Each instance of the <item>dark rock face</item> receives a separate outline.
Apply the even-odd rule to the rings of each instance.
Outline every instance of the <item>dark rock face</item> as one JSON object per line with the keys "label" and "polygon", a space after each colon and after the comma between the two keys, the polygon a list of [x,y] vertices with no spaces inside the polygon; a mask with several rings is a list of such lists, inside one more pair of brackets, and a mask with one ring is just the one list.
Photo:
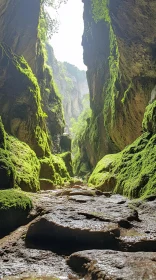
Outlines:
{"label": "dark rock face", "polygon": [[[128,1],[117,0],[119,1],[110,0],[108,6],[103,4],[99,1],[99,7],[92,11],[91,0],[84,1],[84,23],[85,27],[83,37],[84,61],[88,68],[87,75],[89,86],[91,107],[93,112],[93,116],[90,122],[90,127],[86,133],[86,138],[90,140],[83,145],[87,147],[87,151],[92,167],[96,164],[99,159],[106,154],[122,150],[127,145],[133,142],[137,137],[141,135],[143,117],[147,104],[155,99],[156,70],[155,63],[156,58],[155,51],[155,37],[152,35],[155,34],[155,17],[156,5],[154,0],[149,3],[146,1],[133,1],[133,4]],[[96,135],[91,139],[94,129]],[[95,23],[94,19],[98,20]]]}
{"label": "dark rock face", "polygon": [[40,1],[36,0],[33,1],[29,0],[18,1],[16,0],[2,0],[0,4],[0,41],[6,43],[16,54],[24,56],[28,63],[31,67],[34,73],[36,68],[36,53],[37,29],[40,10]]}
{"label": "dark rock face", "polygon": [[120,280],[139,279],[150,279],[154,280],[156,276],[156,264],[155,260],[156,256],[156,253],[146,253],[146,255],[142,252],[133,253],[129,253],[113,251],[107,251],[94,250],[90,251],[77,252],[69,257],[68,263],[71,267],[75,271],[86,277],[85,279],[91,280],[92,279],[96,280],[101,279],[115,280],[122,279]]}

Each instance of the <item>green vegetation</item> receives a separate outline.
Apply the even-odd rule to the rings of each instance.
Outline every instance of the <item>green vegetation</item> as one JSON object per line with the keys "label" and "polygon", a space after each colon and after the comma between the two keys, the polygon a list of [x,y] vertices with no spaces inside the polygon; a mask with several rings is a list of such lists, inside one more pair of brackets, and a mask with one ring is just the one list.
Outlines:
{"label": "green vegetation", "polygon": [[[21,140],[25,141],[36,152],[39,157],[49,152],[48,141],[48,135],[46,131],[45,123],[45,119],[46,115],[43,111],[41,105],[41,98],[40,89],[36,78],[28,64],[23,57],[20,57],[14,54],[5,44],[0,44],[1,63],[3,68],[7,70],[7,76],[11,75],[12,78],[10,86],[13,92],[16,92],[15,99],[11,99],[12,95],[11,93],[9,96],[13,103],[8,105],[15,107],[16,119],[14,116],[14,121],[12,121],[12,131],[15,131],[14,136],[18,137],[18,134],[21,134]],[[21,122],[23,122],[24,130],[20,133]],[[4,105],[8,102],[8,100],[4,101],[3,99]],[[22,108],[26,109],[23,112]]]}
{"label": "green vegetation", "polygon": [[0,179],[1,177],[0,184],[0,189],[6,189],[14,187],[15,179],[15,169],[13,164],[12,161],[11,161],[7,150],[0,149]]}
{"label": "green vegetation", "polygon": [[86,170],[86,166],[85,161],[83,158],[83,153],[82,148],[85,141],[87,128],[88,126],[89,119],[91,118],[91,110],[89,107],[89,106],[88,102],[87,102],[83,104],[84,106],[83,112],[82,112],[78,118],[78,119],[76,122],[73,118],[72,121],[72,127],[71,129],[73,141],[72,139],[72,145],[73,163],[73,170],[74,174],[79,174],[88,172],[88,170]]}
{"label": "green vegetation", "polygon": [[93,18],[96,23],[101,20],[103,20],[109,23],[110,23],[111,19],[110,21],[109,8],[109,0],[91,0],[92,2],[92,8]]}
{"label": "green vegetation", "polygon": [[15,190],[11,189],[13,190],[0,190],[0,213],[3,210],[16,209],[25,210],[29,210],[29,212],[32,208],[32,204],[31,199],[24,194],[20,191]]}
{"label": "green vegetation", "polygon": [[23,192],[15,190],[11,189],[13,190],[0,190],[0,222],[1,220],[0,227],[0,238],[4,236],[13,230],[14,230],[19,226],[24,224],[27,223],[28,219],[28,215],[30,211],[32,208],[32,202],[30,198],[26,196]]}
{"label": "green vegetation", "polygon": [[5,149],[6,149],[6,134],[3,123],[2,124],[2,120],[0,116],[0,148]]}
{"label": "green vegetation", "polygon": [[70,176],[73,176],[73,168],[72,163],[71,152],[65,152],[61,154],[58,154],[59,157],[61,157],[65,164],[68,172]]}
{"label": "green vegetation", "polygon": [[35,192],[39,190],[40,188],[39,180],[40,164],[38,159],[34,151],[26,144],[13,137],[9,136],[7,141],[8,145],[8,154],[11,161],[14,166],[15,170],[15,185],[16,187],[20,187],[23,191]]}
{"label": "green vegetation", "polygon": [[51,155],[50,157],[41,159],[40,162],[41,166],[40,175],[40,179],[47,179],[51,181],[55,186],[60,185],[64,185],[64,183],[70,180],[70,176],[65,165],[65,163],[62,158],[56,155]]}
{"label": "green vegetation", "polygon": [[112,190],[116,193],[122,194],[131,198],[145,198],[151,195],[156,193],[156,136],[149,133],[145,133],[136,140],[136,141],[127,147],[121,152],[117,154],[105,156],[97,165],[90,178],[89,181],[90,184],[105,191],[110,187],[110,190]]}
{"label": "green vegetation", "polygon": [[154,103],[149,104],[146,108],[145,115],[144,113],[143,125],[142,123],[143,127],[143,130],[146,131],[154,133],[156,133],[156,101],[152,102]]}
{"label": "green vegetation", "polygon": [[[104,123],[105,127],[107,127],[109,122],[113,127],[113,123],[115,120],[115,103],[117,96],[118,98],[118,93],[116,87],[116,81],[118,80],[119,74],[119,54],[117,41],[113,30],[110,16],[109,11],[109,0],[92,0],[92,8],[93,18],[96,23],[102,20],[105,21],[109,29],[109,39],[110,51],[110,55],[108,58],[108,62],[106,60],[106,64],[108,63],[109,71],[109,77],[105,83],[103,88],[104,102],[103,114],[104,116]],[[111,122],[108,118],[109,112],[109,108],[111,112]]]}
{"label": "green vegetation", "polygon": [[61,5],[61,4],[65,3],[64,4],[69,0],[41,0],[41,10],[39,24],[38,30],[39,32],[38,34],[40,39],[45,42],[47,39],[52,37],[52,35],[58,31],[59,24],[58,20],[54,17],[55,18],[51,18],[48,12],[47,13],[46,7],[47,7],[51,6],[56,12],[56,14],[58,10]]}

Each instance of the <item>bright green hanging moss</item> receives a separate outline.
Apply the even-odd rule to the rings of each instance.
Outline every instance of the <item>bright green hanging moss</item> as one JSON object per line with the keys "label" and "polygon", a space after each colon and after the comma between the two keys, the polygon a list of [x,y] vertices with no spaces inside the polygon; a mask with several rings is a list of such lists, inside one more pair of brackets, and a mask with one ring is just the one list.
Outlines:
{"label": "bright green hanging moss", "polygon": [[110,19],[108,7],[109,3],[109,0],[92,0],[92,8],[93,18],[96,23],[101,20],[103,20],[110,23]]}

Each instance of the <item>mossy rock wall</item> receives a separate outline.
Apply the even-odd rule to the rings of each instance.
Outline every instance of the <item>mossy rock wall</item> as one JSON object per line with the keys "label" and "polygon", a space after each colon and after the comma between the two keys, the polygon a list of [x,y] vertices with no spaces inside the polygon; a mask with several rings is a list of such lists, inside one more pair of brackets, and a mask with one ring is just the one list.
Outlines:
{"label": "mossy rock wall", "polygon": [[63,112],[62,101],[60,94],[54,81],[53,78],[52,70],[47,66],[43,69],[43,75],[44,79],[43,80],[39,80],[40,82],[41,92],[43,103],[43,109],[46,113],[47,115],[46,122],[51,141],[52,141],[52,152],[56,153],[60,152],[61,148],[60,147],[60,138],[64,131],[65,124]]}
{"label": "mossy rock wall", "polygon": [[0,62],[1,66],[0,71],[0,108],[2,120],[6,131],[20,140],[26,142],[36,153],[40,157],[49,154],[49,150],[48,135],[46,130],[45,119],[46,116],[41,107],[41,100],[40,89],[36,78],[32,72],[31,68],[28,65],[23,57],[19,57],[14,54],[5,44],[0,44]]}
{"label": "mossy rock wall", "polygon": [[156,134],[152,134],[148,132],[144,132],[137,140],[127,147],[121,152],[116,154],[111,155],[107,155],[102,159],[98,163],[96,167],[91,175],[89,179],[89,184],[94,186],[99,189],[103,191],[112,191],[116,193],[122,194],[131,198],[145,198],[152,195],[156,195]]}
{"label": "mossy rock wall", "polygon": [[[82,43],[84,51],[84,63],[88,66],[87,76],[90,93],[90,100],[93,116],[85,136],[88,141],[83,144],[90,152],[90,161],[93,167],[105,154],[121,151],[124,147],[133,142],[142,132],[142,122],[145,109],[149,102],[155,100],[156,68],[155,38],[153,35],[156,31],[155,18],[156,8],[156,4],[154,0],[149,2],[142,0],[135,1],[134,6],[130,1],[116,0],[85,0],[84,3],[84,31]],[[98,131],[98,137],[92,137],[93,134],[97,135],[96,131]]]}

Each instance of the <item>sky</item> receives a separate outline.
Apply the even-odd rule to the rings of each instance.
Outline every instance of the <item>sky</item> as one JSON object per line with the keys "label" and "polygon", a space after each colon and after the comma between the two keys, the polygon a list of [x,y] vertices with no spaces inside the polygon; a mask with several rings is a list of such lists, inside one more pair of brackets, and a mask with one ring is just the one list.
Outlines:
{"label": "sky", "polygon": [[[67,4],[62,4],[61,8],[59,9],[58,14],[60,23],[59,32],[53,35],[53,36],[50,41],[51,44],[54,50],[55,56],[56,57],[58,61],[66,61],[76,66],[80,69],[82,70],[86,70],[86,66],[83,63],[83,50],[81,44],[83,31],[84,27],[83,20],[83,4],[81,0],[68,0]],[[54,14],[52,12],[49,8],[48,11],[51,16]]]}

